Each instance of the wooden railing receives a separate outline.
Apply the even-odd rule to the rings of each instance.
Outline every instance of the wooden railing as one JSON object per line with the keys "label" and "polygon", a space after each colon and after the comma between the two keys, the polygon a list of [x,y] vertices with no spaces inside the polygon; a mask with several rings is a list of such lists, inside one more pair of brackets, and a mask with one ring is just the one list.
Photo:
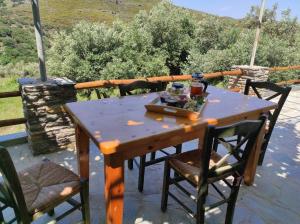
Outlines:
{"label": "wooden railing", "polygon": [[21,96],[21,95],[20,91],[13,91],[9,92],[0,92],[0,98],[5,98],[14,97]]}
{"label": "wooden railing", "polygon": [[12,119],[0,120],[0,127],[4,127],[9,126],[17,125],[26,123],[27,120],[24,118],[16,118]]}
{"label": "wooden railing", "polygon": [[270,68],[270,72],[284,71],[291,70],[300,70],[300,65],[297,65],[295,66],[278,67],[272,67]]}
{"label": "wooden railing", "polygon": [[[121,84],[128,84],[138,80],[143,80],[155,82],[156,81],[168,82],[183,81],[191,80],[191,75],[178,75],[174,76],[162,76],[145,78],[133,79],[109,80],[103,80],[87,82],[79,83],[74,86],[78,90],[90,89],[97,88],[101,88],[116,87]],[[242,76],[242,70],[233,70],[231,71],[224,71],[220,72],[208,73],[204,74],[204,78],[209,79],[216,78],[226,76]],[[26,118],[16,118],[14,119],[10,119],[0,120],[0,127],[2,127],[22,124],[26,123]],[[291,70],[300,70],[300,65],[296,65],[298,66],[276,67],[270,68],[270,72],[284,71]],[[2,98],[17,97],[21,96],[20,91],[13,91],[9,92],[4,92],[0,93],[0,99]],[[283,81],[276,84],[280,85],[295,84],[300,84],[300,80],[287,80],[289,81]]]}
{"label": "wooden railing", "polygon": [[[191,75],[177,75],[175,76],[162,76],[145,78],[133,79],[129,79],[109,80],[103,80],[80,83],[79,83],[75,85],[75,88],[79,90],[83,89],[100,88],[115,87],[121,84],[128,84],[134,82],[134,81],[143,80],[151,82],[155,82],[159,81],[163,82],[167,82],[184,81],[191,80]],[[204,77],[207,79],[215,78],[225,76],[235,76],[242,75],[242,71],[240,70],[231,70],[233,71],[229,71],[210,73],[204,74]]]}
{"label": "wooden railing", "polygon": [[[9,126],[22,124],[26,123],[26,119],[24,118],[13,118],[15,119],[10,119],[0,120],[0,128],[3,127]],[[0,99],[3,98],[17,97],[21,96],[21,95],[20,91],[12,91],[10,92],[1,92],[0,95]]]}

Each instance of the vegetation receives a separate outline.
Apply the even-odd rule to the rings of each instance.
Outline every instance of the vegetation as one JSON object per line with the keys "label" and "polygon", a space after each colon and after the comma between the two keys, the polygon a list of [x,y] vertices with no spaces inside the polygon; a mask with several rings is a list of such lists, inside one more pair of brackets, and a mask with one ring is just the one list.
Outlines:
{"label": "vegetation", "polygon": [[[207,72],[223,70],[228,70],[233,64],[249,64],[256,25],[256,21],[259,9],[254,6],[242,21],[213,16],[173,6],[169,1],[163,1],[148,11],[158,1],[122,1],[118,2],[105,0],[79,1],[54,1],[40,0],[42,20],[45,29],[48,66],[48,71],[51,75],[66,76],[78,81],[115,78],[128,78],[141,76],[190,73],[194,71],[202,71]],[[0,76],[5,76],[9,74],[24,75],[33,75],[37,73],[36,51],[30,4],[26,4],[21,0],[7,1],[1,0],[0,5],[1,14],[0,21]],[[281,20],[277,21],[277,5],[270,9],[266,10],[263,20],[263,29],[256,58],[255,64],[263,66],[281,66],[299,64],[300,60],[299,50],[300,38],[299,25],[296,18],[291,18],[289,9],[282,12]],[[290,72],[270,77],[274,81],[293,78],[300,75]],[[140,9],[147,9],[136,14]],[[78,23],[83,17],[84,21]]]}
{"label": "vegetation", "polygon": [[16,20],[12,20],[9,15],[9,12],[4,8],[0,6],[0,14],[1,12],[0,23],[0,65],[15,64],[22,61],[25,63],[31,62],[36,60],[35,47],[35,40],[34,36],[33,29],[28,29],[27,24],[22,21],[18,19]]}
{"label": "vegetation", "polygon": [[[51,47],[49,57],[49,72],[55,76],[62,75],[77,81],[82,81],[102,79],[128,78],[166,74],[173,75],[198,71],[210,72],[215,71],[229,70],[232,65],[249,64],[256,26],[255,21],[258,11],[254,6],[247,16],[235,26],[225,20],[209,16],[203,18],[199,21],[191,11],[173,6],[169,1],[163,1],[148,12],[140,11],[129,24],[119,21],[110,26],[104,24],[83,22],[77,25],[71,30],[56,33],[51,41]],[[271,9],[267,9],[263,20],[265,24],[260,40],[255,63],[257,65],[269,67],[278,66],[294,65],[300,63],[300,55],[298,50],[300,46],[300,30],[296,18],[291,18],[289,10],[283,11],[281,21],[276,21],[277,9],[276,5]],[[270,79],[275,81],[289,78],[300,77],[296,72],[271,77]]]}
{"label": "vegetation", "polygon": [[[37,62],[35,40],[32,19],[32,14],[30,1],[20,0],[0,0],[0,78],[9,74],[14,75],[21,75],[25,74],[36,75],[38,66],[32,64]],[[160,0],[145,1],[147,0],[133,0],[119,1],[119,5],[112,0],[91,0],[87,1],[77,0],[54,0],[50,1],[46,0],[40,0],[40,12],[44,30],[46,37],[46,49],[50,48],[47,41],[52,33],[56,30],[69,30],[73,25],[78,23],[83,20],[91,22],[104,22],[110,25],[117,18],[123,21],[130,21],[136,13],[141,9],[148,10]]]}

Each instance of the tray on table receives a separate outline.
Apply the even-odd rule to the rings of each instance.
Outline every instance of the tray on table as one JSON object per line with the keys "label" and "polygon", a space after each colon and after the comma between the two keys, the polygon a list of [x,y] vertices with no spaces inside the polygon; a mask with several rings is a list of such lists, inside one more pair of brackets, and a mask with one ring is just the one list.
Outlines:
{"label": "tray on table", "polygon": [[206,105],[207,104],[207,100],[206,98],[208,94],[204,95],[205,99],[202,105],[198,107],[198,110],[196,111],[186,109],[178,107],[173,106],[169,106],[165,103],[162,103],[160,99],[160,97],[155,98],[153,101],[148,104],[145,105],[145,107],[147,110],[147,111],[159,113],[176,116],[189,118],[187,119],[192,120],[196,120],[200,117],[201,113]]}

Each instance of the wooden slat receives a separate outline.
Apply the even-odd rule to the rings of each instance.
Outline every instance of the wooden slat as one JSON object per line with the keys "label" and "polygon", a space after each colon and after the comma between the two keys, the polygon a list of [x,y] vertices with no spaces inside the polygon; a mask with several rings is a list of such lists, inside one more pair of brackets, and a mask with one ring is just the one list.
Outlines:
{"label": "wooden slat", "polygon": [[289,80],[276,83],[278,85],[289,85],[296,84],[300,84],[300,80],[298,79],[299,80],[293,79],[295,80]]}
{"label": "wooden slat", "polygon": [[24,118],[16,118],[14,119],[0,120],[0,127],[10,126],[15,125],[23,124],[26,123],[27,120]]}
{"label": "wooden slat", "polygon": [[4,98],[13,97],[21,96],[21,95],[20,91],[13,91],[9,92],[0,92],[0,98]]}
{"label": "wooden slat", "polygon": [[[121,84],[129,84],[136,81],[141,80],[143,80],[153,82],[159,81],[166,82],[182,81],[191,80],[191,75],[177,75],[175,76],[162,76],[146,78],[134,79],[130,79],[110,80],[102,80],[89,82],[79,83],[75,85],[75,88],[79,90],[80,89],[99,88],[112,87],[117,86]],[[234,71],[229,71],[210,73],[204,74],[204,77],[207,79],[230,75],[233,76],[242,75],[242,74],[241,70],[232,70]]]}
{"label": "wooden slat", "polygon": [[232,92],[240,92],[241,90],[242,89],[238,87],[235,87],[227,89],[230,90]]}
{"label": "wooden slat", "polygon": [[278,67],[274,67],[270,68],[270,70],[268,71],[274,72],[279,71],[294,70],[298,70],[300,69],[300,65],[294,65],[296,66],[292,66]]}

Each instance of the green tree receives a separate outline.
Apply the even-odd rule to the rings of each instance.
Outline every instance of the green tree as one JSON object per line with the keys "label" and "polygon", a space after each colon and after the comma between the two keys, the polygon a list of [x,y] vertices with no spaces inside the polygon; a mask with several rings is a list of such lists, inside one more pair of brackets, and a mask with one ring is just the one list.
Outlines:
{"label": "green tree", "polygon": [[[111,27],[104,24],[93,24],[85,22],[82,22],[78,24],[69,32],[64,31],[56,33],[53,37],[51,41],[52,46],[49,52],[48,70],[52,75],[59,76],[66,76],[74,80],[84,82],[82,81],[87,81],[107,78],[105,74],[102,73],[102,71],[108,63],[113,61],[114,55],[116,55],[119,47],[123,45],[122,26],[116,25],[116,24]],[[114,77],[112,73],[110,77]]]}
{"label": "green tree", "polygon": [[7,6],[6,5],[6,4],[5,0],[0,0],[0,8]]}
{"label": "green tree", "polygon": [[[265,9],[262,22],[262,33],[270,35],[270,38],[279,38],[287,40],[291,44],[295,43],[296,34],[299,32],[299,25],[297,21],[297,17],[292,17],[290,9],[283,10],[281,13],[280,19],[278,19],[278,4],[274,4],[271,9]],[[243,22],[244,27],[250,29],[254,29],[257,27],[259,11],[259,7],[255,6],[252,6],[250,12],[246,16]]]}
{"label": "green tree", "polygon": [[188,54],[191,49],[192,48],[196,23],[195,19],[189,11],[182,8],[178,8],[173,5],[168,1],[163,1],[153,8],[148,14],[144,13],[139,14],[136,18],[137,22],[140,26],[142,31],[149,33],[152,37],[152,43],[153,47],[166,52],[167,56],[166,61],[166,65],[169,69],[169,73],[174,75],[183,73],[180,71],[184,65],[187,61]]}

